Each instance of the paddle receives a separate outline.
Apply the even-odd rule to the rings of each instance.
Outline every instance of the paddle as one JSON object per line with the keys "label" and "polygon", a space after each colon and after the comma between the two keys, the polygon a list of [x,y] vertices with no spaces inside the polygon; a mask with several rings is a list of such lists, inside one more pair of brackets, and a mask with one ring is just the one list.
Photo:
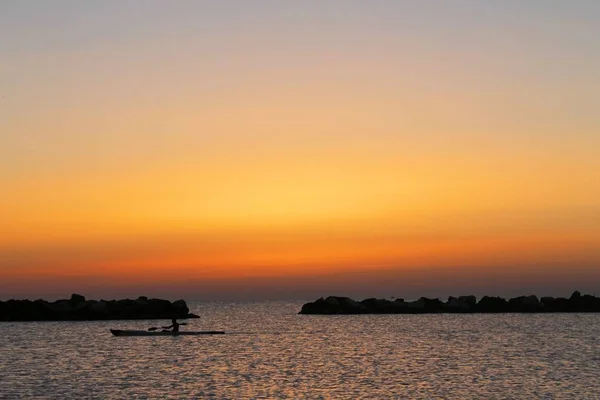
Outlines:
{"label": "paddle", "polygon": [[[147,331],[154,331],[158,329],[166,329],[166,327],[152,327],[147,329],[149,330]],[[179,323],[179,325],[187,325],[187,323]]]}

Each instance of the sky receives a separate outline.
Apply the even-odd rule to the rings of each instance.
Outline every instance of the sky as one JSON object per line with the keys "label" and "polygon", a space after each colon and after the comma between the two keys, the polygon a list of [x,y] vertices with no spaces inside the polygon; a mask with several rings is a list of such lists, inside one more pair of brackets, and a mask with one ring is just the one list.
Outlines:
{"label": "sky", "polygon": [[52,1],[7,0],[0,2],[0,298],[59,298],[75,292],[94,298],[149,296],[194,299],[309,299],[330,295],[418,298],[468,294],[517,295],[568,295],[574,290],[600,294],[600,23],[600,1],[479,1],[471,0],[185,1]]}

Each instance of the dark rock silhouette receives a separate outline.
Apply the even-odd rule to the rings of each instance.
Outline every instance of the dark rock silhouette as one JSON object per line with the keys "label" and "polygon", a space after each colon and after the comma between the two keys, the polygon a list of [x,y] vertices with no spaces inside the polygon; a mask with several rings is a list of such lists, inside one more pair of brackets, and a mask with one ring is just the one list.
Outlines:
{"label": "dark rock silhouette", "polygon": [[581,295],[577,290],[568,298],[543,297],[540,299],[534,295],[517,297],[508,300],[498,297],[485,296],[477,302],[476,296],[469,296],[449,297],[447,303],[437,299],[431,299],[423,297],[415,301],[407,302],[402,299],[390,300],[371,298],[358,302],[346,297],[337,297],[333,296],[318,299],[314,302],[304,304],[299,314],[412,314],[435,313],[537,313],[560,312],[600,312],[600,298],[589,295]]}
{"label": "dark rock silhouette", "polygon": [[469,312],[471,308],[475,306],[476,302],[476,298],[473,296],[461,296],[457,298],[451,296],[448,300],[442,307],[448,312]]}
{"label": "dark rock silhouette", "polygon": [[159,299],[150,299],[146,297],[140,297],[135,300],[126,299],[105,301],[87,300],[81,295],[73,294],[69,300],[58,300],[54,302],[49,302],[42,300],[9,300],[5,302],[0,301],[0,321],[81,320],[111,320],[134,319],[172,319],[199,318],[190,312],[184,300],[171,301]]}
{"label": "dark rock silhouette", "polygon": [[[347,297],[340,297],[330,296],[325,299],[320,297],[316,302],[305,304],[306,309],[312,314],[322,313],[327,314],[353,314],[365,312],[368,312],[368,308],[364,305],[353,300]],[[325,312],[318,312],[323,311]]]}
{"label": "dark rock silhouette", "polygon": [[538,299],[536,295],[522,296],[508,300],[510,311],[514,310],[517,312],[521,311],[530,312],[540,312],[544,311],[545,306]]}

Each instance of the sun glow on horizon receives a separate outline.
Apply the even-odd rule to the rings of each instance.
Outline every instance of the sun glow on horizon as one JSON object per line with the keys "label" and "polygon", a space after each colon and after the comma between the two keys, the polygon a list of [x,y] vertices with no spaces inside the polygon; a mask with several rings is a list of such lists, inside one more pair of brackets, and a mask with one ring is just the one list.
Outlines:
{"label": "sun glow on horizon", "polygon": [[[163,280],[216,286],[248,279],[259,294],[267,290],[255,280],[298,278],[298,291],[319,286],[310,277],[353,275],[349,289],[360,287],[360,278],[384,269],[391,276],[437,267],[455,271],[464,284],[475,265],[491,275],[504,271],[511,282],[545,265],[554,284],[568,274],[570,264],[581,266],[577,282],[589,283],[588,268],[600,267],[600,156],[600,121],[596,103],[600,58],[589,38],[600,32],[586,17],[600,14],[591,5],[572,26],[568,15],[540,4],[470,4],[468,8],[439,2],[436,13],[422,4],[383,2],[378,6],[334,1],[328,5],[311,2],[230,7],[219,4],[150,4],[130,15],[131,6],[109,1],[101,7],[30,5],[4,6],[0,15],[0,71],[5,78],[0,99],[0,274],[0,290],[31,293],[45,285],[119,287],[160,288]],[[440,283],[433,277],[422,280],[434,287]]]}

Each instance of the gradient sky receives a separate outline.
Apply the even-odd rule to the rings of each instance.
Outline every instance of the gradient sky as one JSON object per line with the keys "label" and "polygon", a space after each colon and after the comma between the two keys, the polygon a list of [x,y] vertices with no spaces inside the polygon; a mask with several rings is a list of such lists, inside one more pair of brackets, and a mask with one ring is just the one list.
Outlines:
{"label": "gradient sky", "polygon": [[376,1],[52,1],[3,0],[0,4],[0,297],[65,297],[76,291],[91,297],[152,296],[193,299],[310,298],[323,295],[433,297],[470,293],[567,295],[574,289],[600,292],[600,1],[574,1]]}

